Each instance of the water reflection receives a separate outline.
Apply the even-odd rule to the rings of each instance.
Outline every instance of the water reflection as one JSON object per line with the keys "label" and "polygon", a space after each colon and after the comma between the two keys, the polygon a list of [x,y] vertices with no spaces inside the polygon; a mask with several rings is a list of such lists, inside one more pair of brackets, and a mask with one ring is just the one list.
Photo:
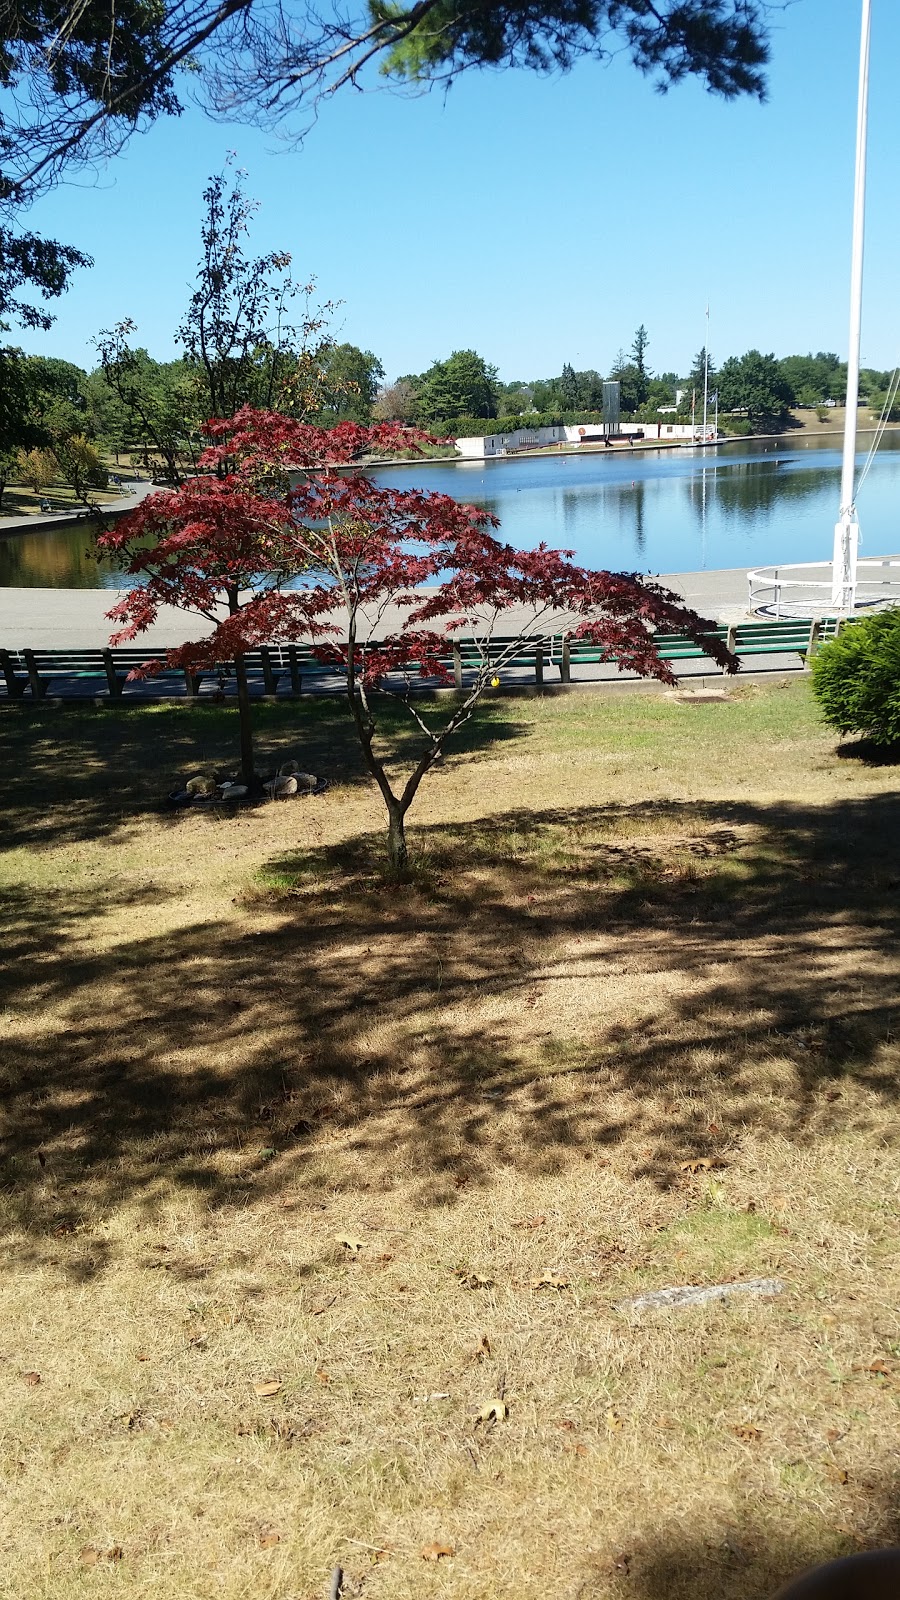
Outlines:
{"label": "water reflection", "polygon": [[[573,549],[583,565],[667,572],[821,559],[830,555],[840,476],[839,438],[788,440],[777,446],[732,444],[714,453],[686,449],[627,455],[596,454],[381,469],[375,476],[389,486],[435,489],[478,504],[500,518],[504,540],[527,548],[542,541]],[[122,580],[111,562],[97,562],[87,526],[0,537],[0,584],[5,586],[118,587]],[[900,433],[886,437],[859,499],[866,554],[894,554],[900,545],[895,512],[900,494]]]}

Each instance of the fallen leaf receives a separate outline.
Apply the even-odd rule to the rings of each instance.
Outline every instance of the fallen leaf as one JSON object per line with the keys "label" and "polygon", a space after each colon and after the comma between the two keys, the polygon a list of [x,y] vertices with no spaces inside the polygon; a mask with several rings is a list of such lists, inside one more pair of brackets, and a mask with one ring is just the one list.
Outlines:
{"label": "fallen leaf", "polygon": [[382,1252],[375,1259],[381,1264],[389,1264],[394,1258],[393,1252]]}
{"label": "fallen leaf", "polygon": [[618,1432],[623,1430],[624,1426],[624,1422],[620,1415],[614,1410],[608,1410],[605,1419],[607,1428],[611,1432]]}
{"label": "fallen leaf", "polygon": [[137,1352],[135,1359],[140,1362],[145,1362],[151,1359],[148,1353],[142,1352]]}
{"label": "fallen leaf", "polygon": [[123,1559],[124,1553],[122,1547],[118,1546],[113,1546],[103,1552],[104,1559],[111,1561],[119,1561]]}
{"label": "fallen leaf", "polygon": [[840,1429],[834,1427],[827,1429],[826,1438],[829,1443],[833,1444],[839,1441],[846,1436],[847,1429]]}
{"label": "fallen leaf", "polygon": [[95,1547],[87,1546],[81,1549],[79,1557],[81,1564],[87,1567],[91,1567],[97,1565],[100,1559],[100,1553]]}
{"label": "fallen leaf", "polygon": [[491,1356],[492,1352],[491,1346],[487,1335],[482,1335],[479,1345],[475,1351],[473,1359],[480,1361]]}
{"label": "fallen leaf", "polygon": [[546,1288],[551,1288],[555,1290],[561,1290],[569,1287],[569,1280],[561,1275],[556,1275],[548,1272],[531,1281],[531,1287],[535,1289]]}
{"label": "fallen leaf", "polygon": [[623,1552],[613,1558],[612,1565],[613,1569],[622,1573],[627,1576],[630,1571],[631,1555],[628,1553]]}
{"label": "fallen leaf", "polygon": [[259,1536],[259,1548],[264,1549],[272,1548],[279,1544],[281,1540],[281,1533],[272,1527],[262,1532]]}
{"label": "fallen leaf", "polygon": [[869,1365],[868,1370],[871,1373],[890,1378],[893,1374],[893,1369],[884,1359],[877,1359]]}
{"label": "fallen leaf", "polygon": [[823,1464],[824,1464],[825,1475],[833,1482],[838,1485],[846,1485],[849,1481],[849,1475],[846,1469],[841,1467],[835,1463],[826,1459]]}
{"label": "fallen leaf", "polygon": [[740,1424],[732,1427],[732,1432],[740,1441],[748,1443],[758,1441],[762,1436],[761,1430],[756,1426],[749,1424]]}
{"label": "fallen leaf", "polygon": [[490,1288],[495,1285],[493,1279],[474,1272],[468,1272],[463,1269],[457,1269],[456,1275],[462,1287],[473,1290]]}
{"label": "fallen leaf", "polygon": [[486,1404],[478,1413],[475,1420],[476,1424],[481,1423],[487,1424],[495,1422],[500,1422],[506,1419],[508,1415],[508,1407],[502,1399],[497,1399]]}
{"label": "fallen leaf", "polygon": [[360,1253],[364,1246],[364,1242],[351,1236],[345,1236],[335,1236],[335,1242],[343,1247],[352,1255],[356,1255]]}
{"label": "fallen leaf", "polygon": [[254,1391],[258,1398],[270,1398],[278,1394],[282,1388],[282,1384],[280,1380],[264,1380],[253,1384]]}
{"label": "fallen leaf", "polygon": [[421,1557],[426,1560],[437,1562],[442,1558],[448,1558],[453,1556],[455,1552],[453,1547],[439,1542],[435,1542],[423,1547],[420,1552]]}
{"label": "fallen leaf", "polygon": [[716,1157],[711,1158],[699,1158],[681,1163],[679,1170],[694,1175],[701,1172],[724,1168],[728,1165],[723,1159]]}
{"label": "fallen leaf", "polygon": [[529,1218],[517,1220],[511,1224],[513,1228],[532,1231],[541,1227],[546,1221],[546,1217],[543,1213]]}
{"label": "fallen leaf", "polygon": [[34,1387],[41,1383],[41,1375],[35,1371],[29,1371],[22,1374],[23,1382],[30,1387]]}
{"label": "fallen leaf", "polygon": [[315,1372],[315,1376],[318,1381],[323,1384],[326,1385],[331,1383],[331,1376],[324,1368],[318,1368]]}

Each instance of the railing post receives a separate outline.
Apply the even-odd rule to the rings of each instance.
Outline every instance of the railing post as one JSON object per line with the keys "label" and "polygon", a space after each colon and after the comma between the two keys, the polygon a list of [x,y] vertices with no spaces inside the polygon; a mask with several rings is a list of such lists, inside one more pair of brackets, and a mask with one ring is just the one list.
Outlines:
{"label": "railing post", "polygon": [[301,693],[301,678],[296,645],[290,644],[288,648],[288,660],[292,695],[299,697]]}
{"label": "railing post", "polygon": [[113,654],[109,647],[103,649],[102,654],[103,664],[107,680],[110,698],[120,698],[123,690],[123,685],[115,669]]}
{"label": "railing post", "polygon": [[6,682],[9,698],[22,698],[26,687],[26,681],[17,675],[11,655],[6,649],[0,649],[0,669],[3,673]]}
{"label": "railing post", "polygon": [[535,679],[537,687],[543,687],[544,678],[543,674],[544,656],[543,644],[538,643],[535,648]]}
{"label": "railing post", "polygon": [[273,672],[270,650],[268,646],[260,646],[260,655],[265,691],[267,695],[275,696],[277,692],[277,682]]}
{"label": "railing post", "polygon": [[[728,627],[725,641],[727,649],[733,654],[735,650],[737,629],[735,624],[730,624]],[[727,673],[727,667],[723,667],[723,674]]]}
{"label": "railing post", "polygon": [[40,676],[33,650],[26,648],[22,652],[28,675],[29,682],[35,699],[42,699],[46,694],[48,686],[48,681],[43,680]]}
{"label": "railing post", "polygon": [[461,650],[459,644],[455,642],[452,644],[453,670],[455,688],[459,691],[463,689],[462,661]]}

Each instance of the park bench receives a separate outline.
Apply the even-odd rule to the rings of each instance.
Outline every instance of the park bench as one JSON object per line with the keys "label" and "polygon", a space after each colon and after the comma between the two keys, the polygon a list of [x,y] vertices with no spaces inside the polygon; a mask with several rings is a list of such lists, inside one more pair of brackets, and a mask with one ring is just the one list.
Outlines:
{"label": "park bench", "polygon": [[[30,689],[31,699],[44,700],[57,683],[64,693],[74,681],[81,695],[102,692],[104,681],[109,698],[119,700],[126,691],[128,674],[154,655],[149,646],[125,648],[0,650],[0,667],[10,699],[22,699]],[[559,634],[548,641],[520,641],[510,636],[495,636],[483,645],[471,637],[453,640],[442,660],[458,689],[484,666],[525,671],[539,688],[543,685],[545,661],[557,666],[562,683],[570,683],[573,666],[616,662],[616,658],[590,640]],[[821,643],[837,635],[842,619],[828,617],[816,620],[751,621],[713,628],[710,635],[725,643],[739,658],[797,653],[808,663]],[[302,643],[263,646],[244,655],[251,685],[268,697],[277,695],[281,683],[287,680],[291,696],[299,696],[311,679],[329,675],[335,670],[317,661],[312,644]],[[183,683],[187,698],[196,698],[203,681],[215,680],[223,690],[235,678],[232,664],[200,669],[166,667],[147,683]],[[685,633],[656,634],[656,641],[661,659],[671,662],[705,658],[705,651]]]}
{"label": "park bench", "polygon": [[[835,636],[840,629],[842,618],[828,617],[812,621],[805,619],[773,621],[752,621],[713,628],[708,636],[720,640],[739,658],[758,655],[799,654],[804,661],[810,661],[820,644]],[[570,682],[572,665],[607,662],[614,663],[616,658],[592,641],[569,636],[555,636],[551,646],[551,661],[559,667],[561,682]],[[687,634],[656,634],[655,640],[661,659],[668,661],[699,659],[706,655],[701,647]]]}
{"label": "park bench", "polygon": [[[91,682],[104,683],[110,698],[122,699],[129,673],[154,656],[152,648],[130,646],[115,648],[56,649],[25,648],[20,650],[0,649],[0,666],[10,698],[21,699],[29,689],[33,699],[45,699],[55,683],[69,684],[74,679],[81,691],[87,693]],[[304,678],[325,672],[313,655],[311,646],[302,644],[264,646],[244,656],[250,682],[260,684],[264,694],[275,696],[281,679],[289,678],[292,694],[300,695]],[[234,666],[224,665],[198,669],[166,667],[147,682],[183,682],[188,699],[196,697],[204,679],[214,678],[223,684],[234,679]]]}

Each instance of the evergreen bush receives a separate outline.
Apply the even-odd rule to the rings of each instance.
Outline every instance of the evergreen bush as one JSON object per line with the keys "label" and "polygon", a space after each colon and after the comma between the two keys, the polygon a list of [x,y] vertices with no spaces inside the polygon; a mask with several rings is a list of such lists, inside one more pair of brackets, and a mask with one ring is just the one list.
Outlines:
{"label": "evergreen bush", "polygon": [[880,745],[900,743],[900,609],[875,614],[846,626],[836,638],[824,644],[814,658],[812,668],[814,693],[828,722],[842,733],[860,733]]}

